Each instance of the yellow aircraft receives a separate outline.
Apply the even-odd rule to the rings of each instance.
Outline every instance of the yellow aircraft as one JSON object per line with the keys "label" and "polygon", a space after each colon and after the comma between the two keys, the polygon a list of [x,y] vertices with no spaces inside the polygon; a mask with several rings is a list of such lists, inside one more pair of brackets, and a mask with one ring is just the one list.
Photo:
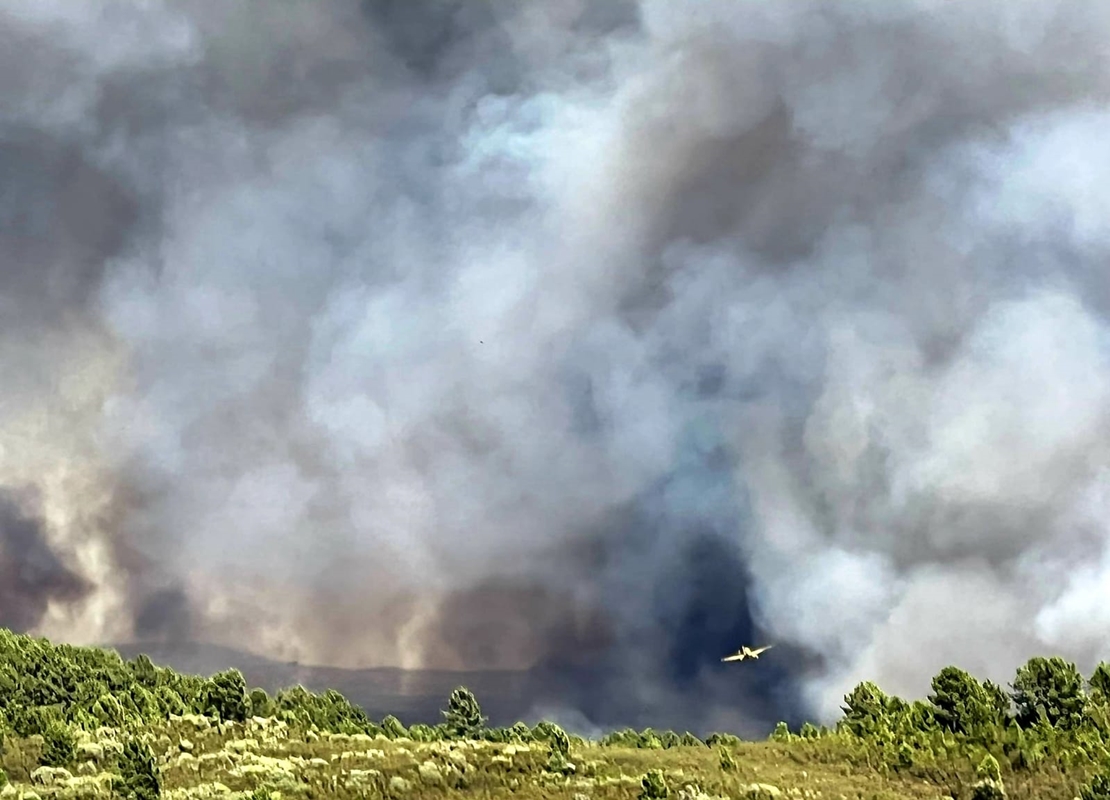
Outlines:
{"label": "yellow aircraft", "polygon": [[734,654],[721,658],[722,662],[727,662],[742,661],[748,659],[758,659],[762,653],[770,649],[774,645],[767,645],[753,650],[747,646],[743,647]]}

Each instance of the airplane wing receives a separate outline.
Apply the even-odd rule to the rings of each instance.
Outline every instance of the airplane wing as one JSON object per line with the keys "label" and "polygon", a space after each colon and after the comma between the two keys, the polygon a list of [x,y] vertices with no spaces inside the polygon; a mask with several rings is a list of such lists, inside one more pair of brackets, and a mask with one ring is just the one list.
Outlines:
{"label": "airplane wing", "polygon": [[758,655],[765,652],[773,647],[773,645],[767,645],[753,651],[753,655]]}
{"label": "airplane wing", "polygon": [[741,661],[745,659],[745,654],[736,654],[725,657],[720,660],[723,662],[728,662]]}

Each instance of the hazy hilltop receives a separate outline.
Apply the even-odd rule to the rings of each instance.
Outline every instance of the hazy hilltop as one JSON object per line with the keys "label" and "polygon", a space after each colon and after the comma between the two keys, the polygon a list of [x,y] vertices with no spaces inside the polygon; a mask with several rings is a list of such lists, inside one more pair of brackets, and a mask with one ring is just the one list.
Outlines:
{"label": "hazy hilltop", "polygon": [[540,674],[523,671],[482,671],[404,670],[397,668],[383,668],[352,670],[278,662],[267,658],[221,646],[199,643],[163,643],[151,642],[110,646],[127,659],[146,653],[154,662],[185,673],[207,675],[233,668],[242,672],[248,684],[273,692],[294,685],[301,685],[313,691],[337,690],[376,719],[393,713],[408,721],[435,724],[440,722],[444,699],[459,685],[466,685],[482,699],[483,708],[494,724],[506,725],[536,714],[532,704],[537,694],[535,685],[544,679]]}

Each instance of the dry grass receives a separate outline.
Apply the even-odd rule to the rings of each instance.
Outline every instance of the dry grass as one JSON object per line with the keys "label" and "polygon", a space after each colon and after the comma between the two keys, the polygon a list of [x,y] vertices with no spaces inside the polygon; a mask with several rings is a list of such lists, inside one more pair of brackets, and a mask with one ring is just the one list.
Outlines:
{"label": "dry grass", "polygon": [[[171,800],[202,798],[237,800],[268,795],[274,800],[329,798],[384,798],[413,800],[462,797],[588,800],[614,800],[640,797],[643,777],[649,770],[661,770],[674,800],[710,800],[714,798],[782,798],[844,800],[938,799],[946,796],[967,797],[972,779],[970,767],[888,774],[866,767],[838,740],[743,743],[729,749],[724,757],[719,747],[678,747],[666,750],[627,749],[589,744],[571,748],[570,765],[561,773],[550,772],[547,744],[498,744],[468,741],[423,743],[356,736],[294,733],[281,723],[270,720],[220,726],[198,717],[185,717],[141,733],[152,749],[161,768],[163,796]],[[0,795],[11,800],[89,799],[112,796],[112,771],[121,736],[113,729],[102,729],[79,743],[77,761],[66,770],[36,768],[40,740],[10,742],[2,762],[11,780]],[[1012,800],[1071,800],[1083,776],[1047,771],[1005,778]]]}

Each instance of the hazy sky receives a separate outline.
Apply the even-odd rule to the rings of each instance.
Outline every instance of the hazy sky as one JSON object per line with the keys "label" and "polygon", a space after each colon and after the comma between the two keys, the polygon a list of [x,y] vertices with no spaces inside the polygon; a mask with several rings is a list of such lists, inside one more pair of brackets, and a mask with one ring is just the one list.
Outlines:
{"label": "hazy sky", "polygon": [[[745,726],[799,714],[834,719],[842,695],[863,678],[913,698],[950,662],[1002,682],[1030,655],[1062,653],[1088,671],[1110,646],[1110,480],[1110,105],[1110,6],[1100,0],[757,2],[746,0],[241,0],[0,0],[0,623],[78,642],[198,638],[308,663],[463,668],[546,666],[568,677],[548,703],[609,725],[646,717],[661,726]],[[756,665],[723,669],[725,651],[770,640],[780,645]]]}

